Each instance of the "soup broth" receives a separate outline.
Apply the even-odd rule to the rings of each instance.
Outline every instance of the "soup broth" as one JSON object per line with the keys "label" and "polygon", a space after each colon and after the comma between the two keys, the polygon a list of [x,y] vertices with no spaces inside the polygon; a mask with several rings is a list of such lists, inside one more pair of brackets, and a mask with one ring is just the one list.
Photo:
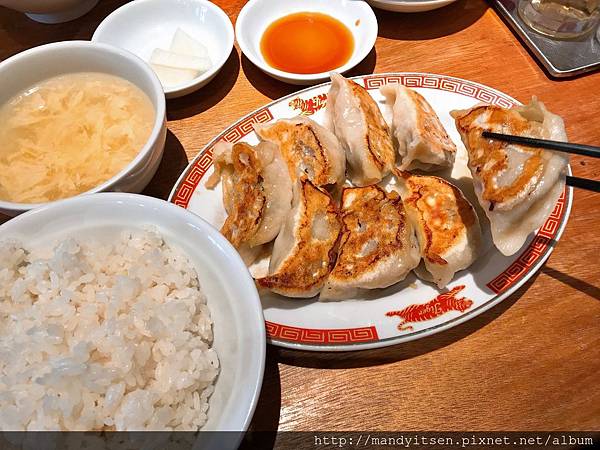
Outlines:
{"label": "soup broth", "polygon": [[145,93],[128,81],[112,75],[89,72],[63,75],[46,80],[18,94],[0,108],[0,200],[27,203],[45,202],[69,197],[85,192],[112,178],[134,159],[147,141],[153,128],[155,113],[152,103]]}

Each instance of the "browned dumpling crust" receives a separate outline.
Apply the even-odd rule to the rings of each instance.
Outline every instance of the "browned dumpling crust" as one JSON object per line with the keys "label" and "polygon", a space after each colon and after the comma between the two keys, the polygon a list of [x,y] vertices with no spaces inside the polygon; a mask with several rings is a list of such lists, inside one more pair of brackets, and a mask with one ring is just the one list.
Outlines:
{"label": "browned dumpling crust", "polygon": [[407,189],[409,193],[404,200],[406,207],[415,211],[415,219],[423,236],[422,257],[428,261],[437,264],[445,265],[449,262],[444,258],[463,238],[468,229],[479,223],[475,210],[456,186],[441,178],[433,176],[423,176],[413,175],[403,172]]}
{"label": "browned dumpling crust", "polygon": [[229,206],[227,210],[228,216],[220,231],[237,249],[241,243],[251,240],[257,233],[264,213],[266,202],[264,191],[261,186],[263,179],[261,174],[262,168],[254,148],[245,143],[238,143],[233,146],[232,151],[233,170],[232,175],[232,189],[228,192]]}
{"label": "browned dumpling crust", "polygon": [[351,91],[358,101],[367,127],[367,132],[364,138],[366,148],[371,156],[370,159],[383,174],[389,172],[389,166],[394,164],[395,158],[395,154],[391,137],[391,133],[388,125],[384,119],[379,108],[367,90],[358,84],[350,80],[346,80]]}
{"label": "browned dumpling crust", "polygon": [[390,130],[377,104],[364,87],[336,73],[331,73],[332,84],[328,94],[328,101],[325,115],[328,126],[337,137],[345,152],[347,163],[347,174],[350,181],[357,186],[366,186],[379,182],[384,177],[389,174],[395,163],[395,152]]}
{"label": "browned dumpling crust", "polygon": [[408,89],[408,94],[416,105],[416,127],[426,141],[430,142],[433,150],[437,153],[442,154],[446,152],[451,153],[456,153],[456,147],[443,127],[436,113],[424,97],[412,89]]}
{"label": "browned dumpling crust", "polygon": [[[470,110],[462,116],[456,116],[456,127],[463,137],[469,154],[469,165],[477,174],[482,183],[483,189],[481,194],[483,199],[490,202],[490,207],[507,202],[534,189],[544,170],[543,150],[530,147],[519,146],[519,149],[526,157],[515,179],[510,184],[504,185],[497,183],[497,179],[500,174],[509,168],[509,157],[507,153],[508,145],[501,141],[482,138],[482,131],[489,130],[520,136],[533,136],[541,137],[541,128],[540,123],[529,121],[513,109],[505,109],[497,106],[481,105]],[[485,123],[478,123],[483,115],[487,118]]]}
{"label": "browned dumpling crust", "polygon": [[215,145],[213,152],[215,170],[207,182],[206,187],[212,190],[221,181],[223,196],[223,204],[228,215],[220,231],[241,254],[246,264],[251,264],[261,251],[261,246],[270,242],[277,236],[291,208],[292,196],[292,184],[285,164],[276,146],[268,142],[262,142],[255,146],[244,143],[235,143],[220,142]]}
{"label": "browned dumpling crust", "polygon": [[396,140],[399,157],[399,168],[403,170],[415,169],[430,170],[437,170],[447,167],[453,167],[456,153],[456,146],[448,135],[435,111],[423,96],[416,91],[400,84],[388,84],[380,88],[380,92],[384,95],[392,114],[392,132]]}
{"label": "browned dumpling crust", "polygon": [[269,268],[269,276],[257,279],[257,284],[274,292],[289,297],[313,297],[320,291],[335,261],[336,255],[335,248],[341,227],[337,206],[329,194],[324,190],[317,187],[304,177],[298,183],[295,189],[292,210],[275,242]]}
{"label": "browned dumpling crust", "polygon": [[470,109],[451,112],[469,157],[468,165],[472,176],[476,195],[489,220],[494,244],[505,255],[512,255],[522,247],[529,235],[542,225],[553,209],[564,188],[568,164],[568,156],[563,153],[524,146],[481,137],[484,130],[500,133],[561,141],[568,141],[563,120],[559,116],[548,111],[543,103],[534,97],[530,104],[507,109],[490,105],[477,105]]}
{"label": "browned dumpling crust", "polygon": [[476,212],[459,188],[439,177],[415,175],[408,172],[394,171],[401,185],[401,193],[410,221],[415,229],[419,244],[422,263],[415,271],[420,278],[436,283],[439,288],[444,288],[452,279],[455,273],[470,266],[479,255],[482,241],[481,230]]}
{"label": "browned dumpling crust", "polygon": [[400,281],[418,264],[420,259],[419,252],[413,229],[407,219],[402,200],[396,192],[387,193],[376,185],[366,187],[348,188],[343,190],[341,215],[343,224],[337,261],[321,294],[321,298],[328,299],[346,298],[355,294],[358,289],[370,289],[387,287]]}
{"label": "browned dumpling crust", "polygon": [[289,119],[283,119],[272,123],[255,125],[255,131],[260,138],[274,143],[278,145],[283,158],[287,165],[291,177],[295,181],[304,175],[316,186],[323,186],[343,183],[345,176],[345,168],[346,164],[344,151],[334,134],[309,118],[300,117]]}

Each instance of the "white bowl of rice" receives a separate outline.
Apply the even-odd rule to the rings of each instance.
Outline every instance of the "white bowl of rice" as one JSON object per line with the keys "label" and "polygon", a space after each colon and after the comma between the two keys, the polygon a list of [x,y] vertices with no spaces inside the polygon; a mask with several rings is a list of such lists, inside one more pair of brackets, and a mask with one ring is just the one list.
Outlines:
{"label": "white bowl of rice", "polygon": [[194,214],[164,201],[134,194],[101,193],[64,200],[30,211],[0,226],[0,430],[178,430],[245,431],[252,417],[262,384],[265,356],[265,327],[260,301],[253,281],[237,252],[216,230]]}

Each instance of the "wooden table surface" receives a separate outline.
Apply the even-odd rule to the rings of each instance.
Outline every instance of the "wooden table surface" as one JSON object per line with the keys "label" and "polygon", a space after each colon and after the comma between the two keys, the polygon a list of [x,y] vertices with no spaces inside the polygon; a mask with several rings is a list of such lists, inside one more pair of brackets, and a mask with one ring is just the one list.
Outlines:
{"label": "wooden table surface", "polygon": [[[571,216],[563,237],[545,266],[519,291],[489,311],[449,331],[416,341],[379,350],[340,354],[318,354],[291,351],[269,346],[262,392],[251,428],[262,430],[600,430],[600,195],[576,190]],[[564,117],[571,141],[600,145],[600,73],[559,81],[548,77],[484,0],[462,0],[434,12],[406,15],[376,11],[380,29],[375,48],[350,75],[394,71],[432,72],[460,77],[489,85],[525,102],[535,94],[551,109]],[[250,63],[236,46],[219,76],[204,89],[186,97],[168,102],[169,133],[164,158],[157,174],[145,193],[165,199],[181,171],[209,140],[235,120],[261,106],[298,88],[270,79]],[[0,60],[36,45],[60,40],[89,39],[98,23],[124,0],[103,0],[88,16],[63,25],[42,25],[27,19],[24,15],[0,8]],[[600,179],[600,160],[572,157],[572,170],[578,176]],[[216,0],[234,22],[244,0]]]}

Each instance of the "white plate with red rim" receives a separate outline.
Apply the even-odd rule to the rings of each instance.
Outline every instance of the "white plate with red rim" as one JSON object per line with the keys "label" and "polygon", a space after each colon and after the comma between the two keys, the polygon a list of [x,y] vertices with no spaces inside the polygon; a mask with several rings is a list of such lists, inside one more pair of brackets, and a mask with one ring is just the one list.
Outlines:
{"label": "white plate with red rim", "polygon": [[[333,302],[321,302],[316,299],[290,299],[267,292],[261,293],[268,340],[272,344],[289,348],[316,351],[344,351],[377,348],[417,339],[451,328],[489,309],[513,293],[537,271],[550,254],[556,241],[560,238],[569,216],[572,200],[571,188],[566,188],[546,222],[536,233],[531,235],[521,250],[509,257],[503,255],[492,245],[487,220],[482,220],[485,244],[483,253],[471,267],[458,273],[442,292],[432,284],[420,281],[412,274],[404,281],[385,289],[374,290],[359,298]],[[257,143],[258,139],[252,128],[252,123],[264,123],[303,114],[322,124],[329,82],[281,98],[245,116],[218,135],[205,147],[182,174],[171,193],[170,201],[197,214],[219,229],[227,216],[222,205],[220,185],[212,192],[203,186],[212,171],[212,148],[217,141]],[[492,88],[473,82],[443,75],[416,73],[390,73],[354,77],[354,81],[366,87],[386,115],[383,98],[377,88],[387,83],[400,83],[415,89],[429,101],[458,148],[457,159],[451,174],[442,175],[459,186],[475,205],[469,171],[466,166],[466,153],[449,113],[453,109],[467,108],[481,102],[507,107],[519,104],[515,99]]]}

